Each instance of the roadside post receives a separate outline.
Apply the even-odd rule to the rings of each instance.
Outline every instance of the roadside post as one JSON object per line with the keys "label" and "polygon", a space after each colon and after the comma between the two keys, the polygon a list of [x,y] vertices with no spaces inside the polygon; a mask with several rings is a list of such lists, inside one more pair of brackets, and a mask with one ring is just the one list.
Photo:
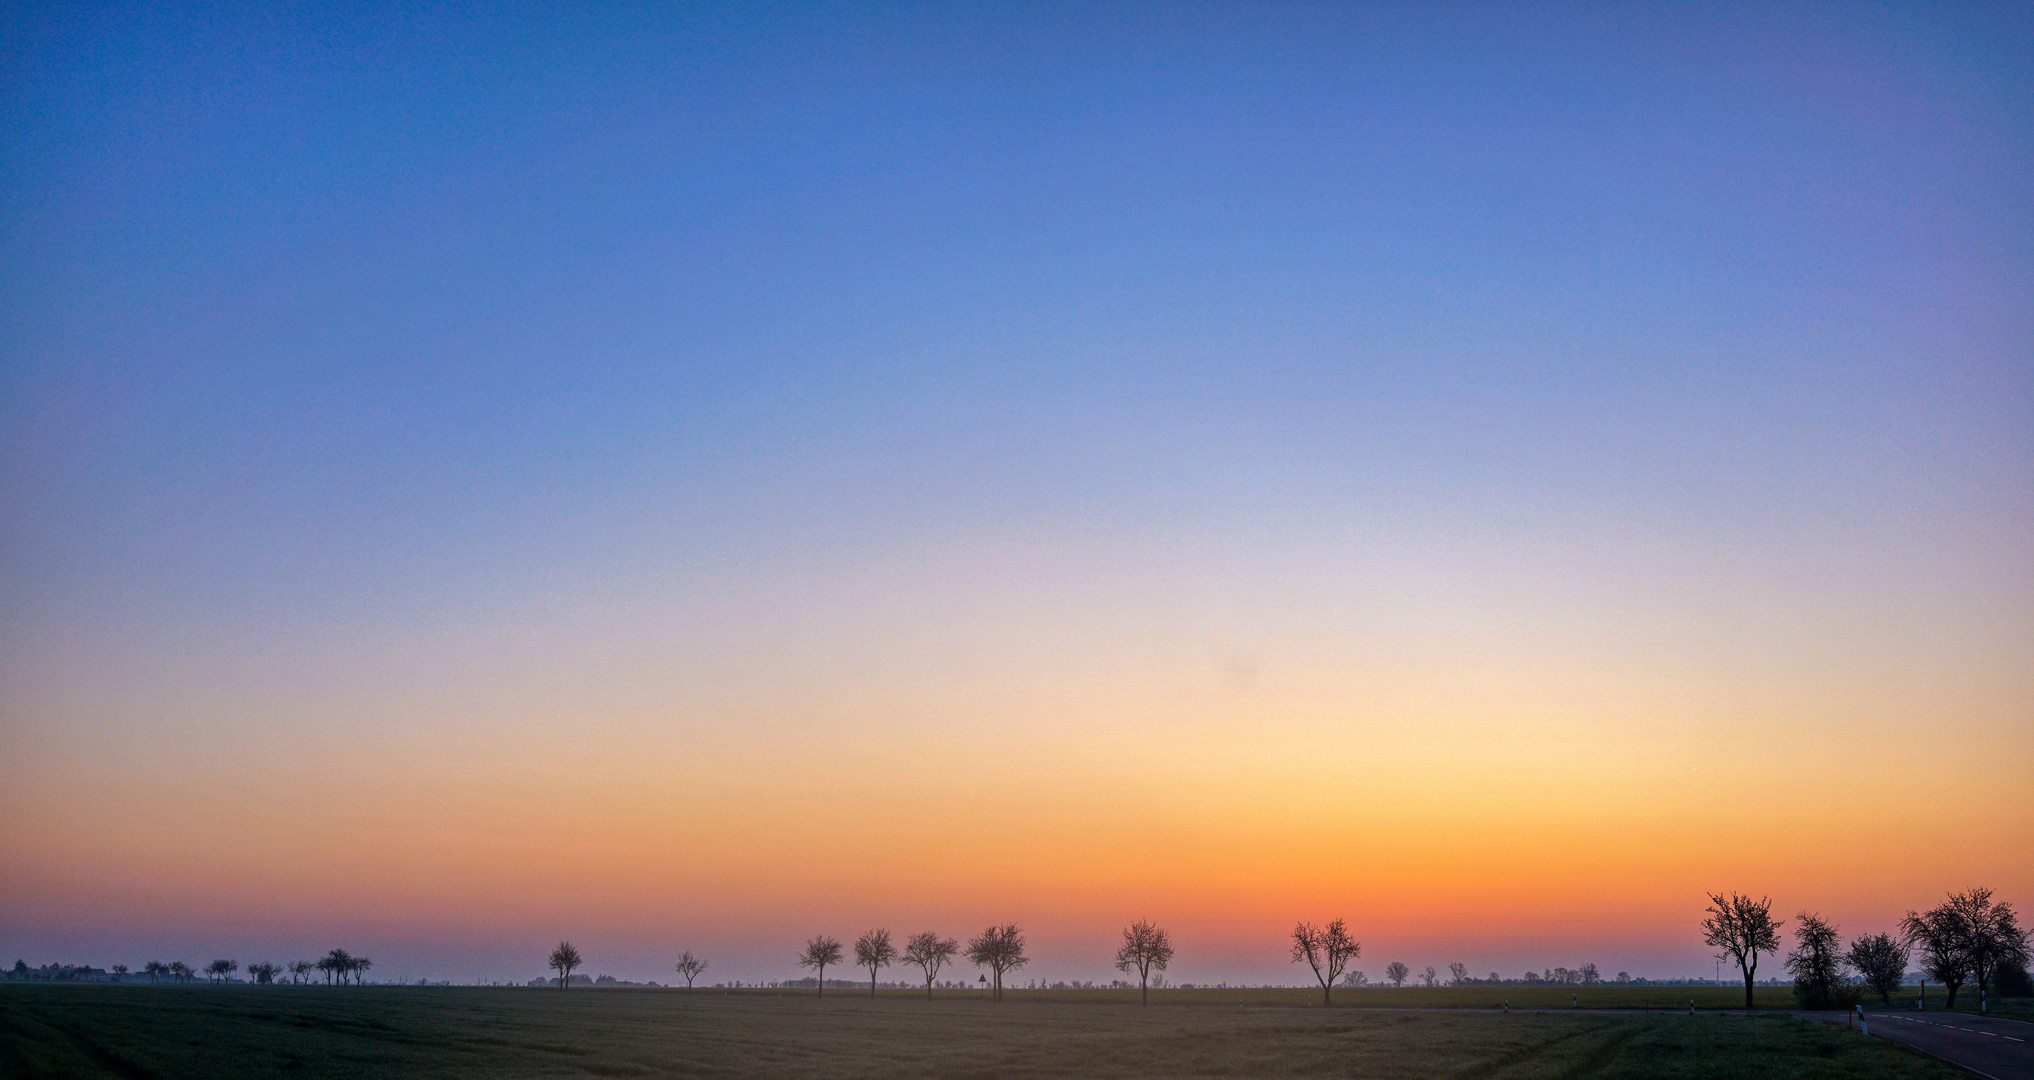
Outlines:
{"label": "roadside post", "polygon": [[1869,1035],[1868,1024],[1867,1018],[1863,1012],[1861,1004],[1854,1004],[1854,1009],[1858,1027],[1862,1034]]}

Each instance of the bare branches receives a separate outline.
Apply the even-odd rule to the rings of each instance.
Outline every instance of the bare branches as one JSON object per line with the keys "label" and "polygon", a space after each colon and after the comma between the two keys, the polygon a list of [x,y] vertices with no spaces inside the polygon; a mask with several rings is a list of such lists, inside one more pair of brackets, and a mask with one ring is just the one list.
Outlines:
{"label": "bare branches", "polygon": [[1324,929],[1303,921],[1296,924],[1291,934],[1291,962],[1307,962],[1322,986],[1324,1007],[1331,1004],[1332,987],[1349,961],[1361,955],[1361,945],[1349,935],[1344,920],[1337,918]]}
{"label": "bare branches", "polygon": [[1148,1005],[1148,983],[1151,970],[1163,971],[1173,959],[1174,951],[1168,932],[1148,921],[1139,920],[1123,930],[1123,943],[1115,957],[1115,968],[1125,972],[1135,971],[1140,975],[1141,1004]]}
{"label": "bare branches", "polygon": [[883,928],[869,930],[857,940],[854,947],[857,965],[869,968],[871,976],[871,998],[875,996],[878,969],[891,964],[897,956],[897,951],[891,941],[889,930]]}
{"label": "bare branches", "polygon": [[825,967],[840,964],[844,955],[840,942],[828,936],[822,935],[809,939],[805,949],[797,959],[800,966],[817,969],[819,993],[823,997]]}
{"label": "bare branches", "polygon": [[707,962],[697,957],[689,950],[682,953],[675,966],[675,971],[685,979],[688,991],[692,989],[694,980],[708,968]]}
{"label": "bare branches", "polygon": [[970,940],[964,956],[977,966],[989,968],[992,974],[993,1000],[1002,1001],[1002,977],[1005,972],[1024,966],[1030,959],[1024,955],[1025,940],[1015,924],[987,927],[983,933]]}
{"label": "bare branches", "polygon": [[581,955],[576,948],[568,939],[560,942],[549,955],[548,965],[551,969],[559,972],[559,983],[561,990],[568,988],[571,970],[582,963]]}
{"label": "bare branches", "polygon": [[1753,985],[1760,952],[1775,953],[1779,948],[1778,932],[1785,920],[1773,920],[1770,915],[1771,897],[1763,897],[1758,900],[1733,892],[1727,898],[1721,894],[1709,894],[1712,903],[1701,926],[1705,934],[1705,944],[1725,950],[1741,968],[1745,983],[1745,1008],[1753,1006]]}
{"label": "bare branches", "polygon": [[1951,1008],[1959,988],[1967,982],[1976,982],[1982,995],[1988,995],[1994,978],[2004,969],[2025,966],[2030,954],[2028,933],[2017,926],[2017,916],[2009,903],[1993,903],[1991,889],[1980,888],[1950,894],[1944,903],[1924,914],[1909,913],[1901,925],[1907,941],[1922,947],[1924,972],[1944,983]]}
{"label": "bare branches", "polygon": [[1890,994],[1900,988],[1911,953],[1908,946],[1886,933],[1862,936],[1853,940],[1846,954],[1847,960],[1860,974],[1871,988],[1881,996],[1882,1004],[1890,1005]]}
{"label": "bare branches", "polygon": [[925,974],[927,994],[931,998],[936,976],[943,965],[952,960],[959,952],[959,943],[953,938],[941,938],[937,933],[930,931],[912,935],[908,940],[903,955],[904,961],[920,966]]}

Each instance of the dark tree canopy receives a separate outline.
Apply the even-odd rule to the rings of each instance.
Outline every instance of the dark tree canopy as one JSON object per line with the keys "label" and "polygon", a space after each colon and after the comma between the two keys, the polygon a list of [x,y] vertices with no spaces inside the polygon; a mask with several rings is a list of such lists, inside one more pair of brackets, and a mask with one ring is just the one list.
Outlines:
{"label": "dark tree canopy", "polygon": [[560,942],[549,955],[548,962],[550,968],[559,972],[559,983],[561,990],[568,988],[571,971],[583,962],[580,953],[568,939]]}
{"label": "dark tree canopy", "polygon": [[1760,953],[1776,953],[1780,946],[1778,932],[1784,921],[1773,920],[1770,915],[1772,900],[1767,896],[1754,901],[1751,897],[1733,892],[1727,898],[1721,894],[1710,894],[1711,904],[1706,910],[1709,914],[1702,923],[1706,944],[1725,950],[1740,967],[1744,979],[1746,1008],[1753,1008],[1753,987]]}
{"label": "dark tree canopy", "polygon": [[1786,956],[1785,967],[1794,978],[1794,992],[1798,1002],[1804,1009],[1826,1009],[1841,1004],[1833,999],[1833,992],[1847,981],[1847,960],[1840,948],[1837,928],[1810,911],[1797,914],[1796,945]]}
{"label": "dark tree canopy", "polygon": [[1910,950],[1903,942],[1886,933],[1866,935],[1853,940],[1846,955],[1848,961],[1858,972],[1868,987],[1880,995],[1883,1004],[1890,1005],[1890,995],[1900,987],[1909,961]]}
{"label": "dark tree canopy", "polygon": [[1909,912],[1901,927],[1905,940],[1921,949],[1923,973],[1944,984],[1948,997],[1947,1006],[1953,1008],[1957,992],[1965,983],[1976,982],[1981,992],[1988,994],[2001,971],[2023,969],[2029,958],[2028,933],[2017,926],[2017,916],[2009,903],[1993,903],[1991,889],[1979,888],[1949,895],[1944,903],[1925,913]]}

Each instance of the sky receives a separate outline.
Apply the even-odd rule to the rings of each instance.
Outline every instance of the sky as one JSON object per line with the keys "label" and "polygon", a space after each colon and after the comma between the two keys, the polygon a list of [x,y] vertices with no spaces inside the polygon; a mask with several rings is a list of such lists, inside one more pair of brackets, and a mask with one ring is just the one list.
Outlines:
{"label": "sky", "polygon": [[807,936],[1020,924],[1036,957],[1022,977],[1105,979],[1119,929],[1150,917],[1177,939],[1173,981],[1305,982],[1283,945],[1293,921],[1347,918],[1373,978],[1391,960],[1505,973],[1589,962],[1643,976],[1713,973],[1697,928],[1707,891],[1746,890],[1861,934],[1976,884],[2034,905],[2034,12],[2021,5],[585,4],[7,5],[0,51],[0,963],[295,958],[345,946],[391,978],[526,979],[569,937],[594,973],[666,981],[680,949],[709,958],[708,981],[788,979]]}

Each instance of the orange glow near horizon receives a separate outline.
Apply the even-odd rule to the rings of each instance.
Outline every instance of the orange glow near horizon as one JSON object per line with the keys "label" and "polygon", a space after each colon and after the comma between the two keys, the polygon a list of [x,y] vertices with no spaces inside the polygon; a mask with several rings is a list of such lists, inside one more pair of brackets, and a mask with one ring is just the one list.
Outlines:
{"label": "orange glow near horizon", "polygon": [[[408,716],[345,705],[287,732],[193,718],[182,739],[136,741],[86,784],[67,774],[23,778],[10,789],[5,898],[15,920],[109,935],[260,933],[267,937],[338,925],[402,940],[468,936],[479,944],[563,933],[636,942],[682,932],[741,955],[864,924],[965,927],[1018,918],[1048,956],[1096,949],[1128,917],[1157,916],[1199,947],[1207,978],[1281,971],[1281,934],[1294,918],[1348,917],[1375,944],[1429,956],[1489,956],[1474,968],[1565,963],[1596,942],[1607,966],[1694,972],[1704,956],[1692,930],[1705,889],[1746,889],[1872,927],[1951,888],[1987,883],[2011,900],[2034,893],[2034,831],[2023,813],[1989,813],[1967,792],[1970,775],[1991,775],[1997,806],[2027,805],[2028,774],[1997,767],[2034,753],[2028,731],[1914,751],[1902,682],[1882,676],[1876,696],[1798,693],[1762,708],[1624,660],[1594,670],[1422,662],[1334,667],[1322,663],[1168,664],[1148,645],[1125,655],[1113,679],[1085,660],[1027,686],[993,662],[947,666],[931,687],[870,669],[837,701],[795,684],[686,712],[643,705],[661,674],[625,669],[588,705],[548,672],[512,671],[470,711]],[[1960,704],[1975,731],[1991,726],[1976,696]],[[963,712],[961,695],[997,704]]]}

